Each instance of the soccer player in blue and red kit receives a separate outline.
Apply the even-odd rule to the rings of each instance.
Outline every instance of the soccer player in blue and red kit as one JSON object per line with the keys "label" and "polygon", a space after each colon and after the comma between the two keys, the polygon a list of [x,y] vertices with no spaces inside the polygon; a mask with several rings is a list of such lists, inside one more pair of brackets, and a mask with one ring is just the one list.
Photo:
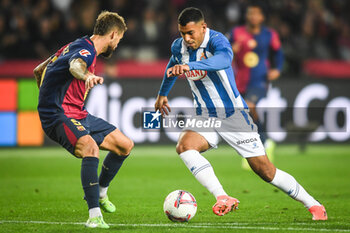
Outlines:
{"label": "soccer player in blue and red kit", "polygon": [[[269,82],[278,79],[282,70],[283,60],[283,55],[281,47],[281,43],[277,32],[262,25],[265,19],[263,10],[263,6],[256,3],[252,3],[247,7],[246,16],[246,24],[242,26],[237,26],[232,29],[229,34],[229,40],[232,45],[232,48],[235,55],[234,64],[237,88],[244,98],[249,108],[254,121],[257,124],[260,137],[265,146],[266,152],[271,160],[273,157],[273,150],[276,144],[271,140],[266,140],[266,135],[264,127],[260,122],[256,109],[256,106],[259,101],[266,96],[269,84]],[[270,54],[273,55],[273,64],[269,63]]]}
{"label": "soccer player in blue and red kit", "polygon": [[[102,84],[104,78],[94,75],[96,60],[96,56],[101,55],[107,58],[111,56],[127,29],[124,18],[113,12],[104,11],[99,14],[91,37],[86,36],[78,39],[64,46],[52,56],[35,68],[34,75],[40,88],[38,110],[43,129],[50,138],[58,143],[75,156],[82,159],[81,170],[81,180],[89,211],[89,219],[84,226],[92,228],[110,228],[103,220],[100,208],[107,212],[114,212],[116,208],[108,199],[107,190],[109,185],[133,147],[133,142],[119,131],[116,127],[101,119],[90,115],[84,107],[84,101],[88,91],[96,85]],[[100,175],[98,177],[99,148],[110,151],[104,160]]]}

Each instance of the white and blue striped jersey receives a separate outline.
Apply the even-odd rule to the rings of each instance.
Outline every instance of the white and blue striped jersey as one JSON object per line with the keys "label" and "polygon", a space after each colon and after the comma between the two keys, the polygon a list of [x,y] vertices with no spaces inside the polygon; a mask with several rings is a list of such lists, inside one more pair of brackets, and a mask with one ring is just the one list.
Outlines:
{"label": "white and blue striped jersey", "polygon": [[[166,69],[178,64],[186,64],[190,67],[190,71],[186,72],[187,77],[193,77],[201,75],[200,79],[195,81],[187,79],[191,88],[197,115],[207,115],[210,117],[228,117],[232,115],[237,108],[242,109],[249,109],[237,89],[234,75],[232,67],[233,52],[230,43],[223,34],[207,28],[203,42],[198,49],[194,50],[188,48],[182,38],[175,39],[171,47],[172,55]],[[167,96],[170,90],[178,77],[172,77],[168,78],[166,72],[158,95]]]}

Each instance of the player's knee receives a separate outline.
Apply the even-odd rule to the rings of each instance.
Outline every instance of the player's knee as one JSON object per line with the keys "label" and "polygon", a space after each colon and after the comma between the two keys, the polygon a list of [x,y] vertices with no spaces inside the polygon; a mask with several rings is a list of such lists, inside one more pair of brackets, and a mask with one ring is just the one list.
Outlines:
{"label": "player's knee", "polygon": [[134,142],[130,139],[128,139],[128,142],[127,142],[125,147],[124,150],[123,150],[121,155],[124,156],[126,156],[130,154],[134,146]]}
{"label": "player's knee", "polygon": [[78,140],[75,147],[75,155],[82,158],[87,157],[95,157],[99,158],[99,149],[95,141],[88,135],[87,135],[78,139]]}
{"label": "player's knee", "polygon": [[117,147],[113,152],[121,156],[128,156],[131,152],[134,146],[134,142],[130,139],[127,139],[126,142],[124,142],[123,146],[119,147]]}
{"label": "player's knee", "polygon": [[185,143],[178,143],[176,146],[176,151],[179,155],[180,154],[188,150],[193,149],[192,147]]}
{"label": "player's knee", "polygon": [[179,155],[180,154],[183,152],[183,146],[182,145],[178,143],[176,146],[176,151]]}

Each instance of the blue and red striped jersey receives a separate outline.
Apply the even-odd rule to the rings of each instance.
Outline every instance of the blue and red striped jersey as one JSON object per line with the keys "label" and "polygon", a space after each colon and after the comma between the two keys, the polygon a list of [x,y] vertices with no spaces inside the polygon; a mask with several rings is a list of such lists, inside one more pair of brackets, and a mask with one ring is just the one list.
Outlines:
{"label": "blue and red striped jersey", "polygon": [[59,50],[55,54],[51,61],[47,66],[42,76],[42,83],[40,88],[39,97],[38,110],[43,126],[48,127],[54,124],[56,119],[62,114],[63,114],[70,118],[81,119],[85,118],[88,113],[84,106],[84,101],[87,93],[85,87],[85,81],[76,79],[70,72],[69,67],[71,59],[80,58],[86,62],[88,69],[91,73],[95,73],[96,53],[93,43],[89,37],[85,36],[74,41],[64,46]]}
{"label": "blue and red striped jersey", "polygon": [[281,47],[281,43],[277,32],[269,28],[262,26],[259,34],[251,34],[246,28],[246,26],[238,26],[233,28],[230,33],[229,40],[232,44],[237,42],[239,46],[238,52],[235,53],[234,65],[237,88],[241,93],[245,93],[246,89],[251,87],[266,88],[267,86],[267,72],[270,65],[269,56],[272,51],[274,58],[274,64],[277,69],[282,70],[283,60],[283,55]]}

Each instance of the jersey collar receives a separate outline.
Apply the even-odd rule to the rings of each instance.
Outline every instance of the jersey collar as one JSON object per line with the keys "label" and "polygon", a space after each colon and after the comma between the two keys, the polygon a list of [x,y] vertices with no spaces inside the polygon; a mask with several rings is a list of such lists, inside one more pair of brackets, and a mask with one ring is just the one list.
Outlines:
{"label": "jersey collar", "polygon": [[206,30],[203,42],[202,43],[200,46],[200,48],[206,48],[210,38],[210,29],[208,28],[206,28]]}
{"label": "jersey collar", "polygon": [[84,36],[83,39],[87,42],[93,47],[95,52],[96,52],[96,50],[92,40],[91,40],[89,36]]}

